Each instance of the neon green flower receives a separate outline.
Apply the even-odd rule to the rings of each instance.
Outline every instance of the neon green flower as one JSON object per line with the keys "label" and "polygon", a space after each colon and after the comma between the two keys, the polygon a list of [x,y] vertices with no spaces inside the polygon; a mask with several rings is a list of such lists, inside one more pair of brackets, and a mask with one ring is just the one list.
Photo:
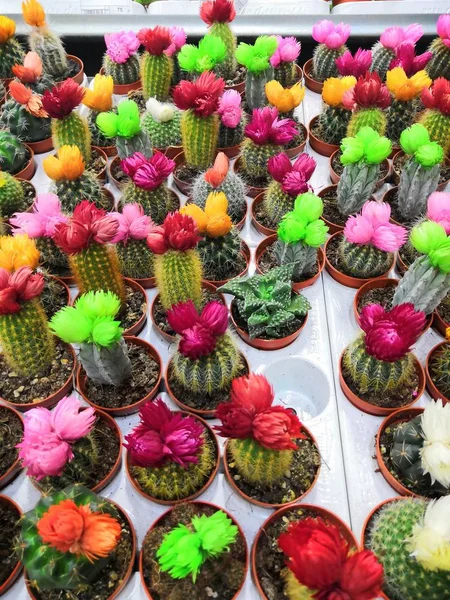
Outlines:
{"label": "neon green flower", "polygon": [[291,211],[284,216],[279,226],[277,233],[280,240],[286,243],[293,244],[303,241],[306,246],[318,247],[324,243],[328,230],[328,228],[320,218],[323,211],[323,204],[320,198],[311,193],[306,193],[298,196],[295,202],[293,211]]}
{"label": "neon green flower", "polygon": [[422,146],[429,143],[430,139],[428,131],[423,125],[417,123],[406,129],[401,133],[400,138],[400,144],[402,148],[405,153],[410,155],[414,155],[417,150]]}
{"label": "neon green flower", "polygon": [[223,62],[226,57],[226,47],[223,41],[219,37],[211,35],[206,35],[200,41],[198,47],[191,44],[185,44],[182,48],[178,55],[178,61],[183,70],[188,72],[203,73],[204,71],[213,70],[219,64]]}
{"label": "neon green flower", "polygon": [[133,101],[129,100],[125,100],[118,105],[117,114],[110,112],[103,112],[98,115],[96,121],[97,126],[106,138],[110,138],[118,136],[127,138],[131,138],[138,134],[141,130],[139,111],[137,104]]}
{"label": "neon green flower", "polygon": [[254,46],[246,43],[240,43],[236,50],[236,58],[238,63],[246,67],[249,72],[256,73],[260,73],[268,68],[270,59],[276,50],[278,43],[275,37],[267,36],[261,36],[256,39]]}
{"label": "neon green flower", "polygon": [[432,221],[425,221],[418,225],[411,230],[410,240],[413,246],[422,254],[427,255],[432,265],[445,273],[450,273],[450,237],[448,237],[443,227],[437,223]]}
{"label": "neon green flower", "polygon": [[414,156],[415,156],[416,161],[425,167],[432,167],[443,162],[444,156],[444,152],[442,147],[436,142],[431,142],[421,146],[421,147],[417,149]]}
{"label": "neon green flower", "polygon": [[378,134],[375,130],[370,127],[362,127],[354,137],[347,137],[342,140],[341,145],[342,154],[340,159],[342,164],[345,166],[364,160],[367,164],[379,164],[389,156],[392,150],[392,145],[389,139]]}

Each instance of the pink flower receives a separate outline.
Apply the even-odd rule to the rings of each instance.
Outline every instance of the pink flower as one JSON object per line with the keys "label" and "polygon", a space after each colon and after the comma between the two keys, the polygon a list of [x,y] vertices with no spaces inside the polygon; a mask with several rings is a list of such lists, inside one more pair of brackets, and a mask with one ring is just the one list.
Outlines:
{"label": "pink flower", "polygon": [[390,64],[390,69],[397,67],[402,67],[408,77],[412,77],[417,72],[424,69],[433,56],[432,52],[425,52],[416,56],[414,44],[409,43],[403,43],[395,49],[396,58],[393,59]]}
{"label": "pink flower", "polygon": [[69,443],[72,443],[81,438],[86,436],[91,430],[95,421],[95,410],[91,407],[81,410],[81,403],[75,396],[67,396],[62,398],[50,414],[50,425],[53,431],[57,434],[59,438]]}
{"label": "pink flower", "polygon": [[302,153],[292,165],[287,154],[282,153],[270,158],[268,162],[268,171],[273,178],[281,184],[284,192],[292,196],[296,196],[309,190],[308,182],[314,172],[316,165],[316,161],[306,153]]}
{"label": "pink flower", "polygon": [[20,449],[19,456],[22,461],[22,466],[27,469],[28,476],[36,478],[38,481],[48,476],[60,476],[65,466],[73,457],[71,446],[66,442],[62,441],[54,434],[48,434],[38,438],[33,439],[33,441],[24,439],[18,446]]}
{"label": "pink flower", "polygon": [[299,55],[301,50],[301,44],[293,37],[288,37],[276,36],[278,42],[278,46],[275,52],[272,56],[270,60],[271,65],[275,68],[279,67],[281,63],[295,62]]}
{"label": "pink flower", "polygon": [[252,121],[245,127],[245,135],[258,145],[271,144],[282,145],[290,143],[298,133],[295,121],[291,119],[278,119],[278,110],[275,108],[263,107],[265,108],[253,110]]}
{"label": "pink flower", "polygon": [[437,23],[437,32],[439,36],[443,42],[447,47],[450,47],[450,14],[443,14],[439,16]]}
{"label": "pink flower", "polygon": [[132,55],[136,53],[140,45],[140,43],[134,32],[131,31],[127,32],[123,31],[118,33],[106,34],[104,37],[107,49],[107,54],[113,62],[124,64]]}
{"label": "pink flower", "polygon": [[395,252],[406,242],[408,231],[403,227],[389,223],[390,213],[390,206],[385,203],[379,203],[375,201],[367,201],[363,207],[361,214],[349,217],[344,228],[344,237],[351,243],[362,245],[371,245],[382,251],[389,252]]}
{"label": "pink flower", "polygon": [[235,90],[226,90],[220,99],[219,104],[218,112],[221,117],[221,121],[225,127],[236,128],[240,122],[242,114],[241,103],[241,95]]}
{"label": "pink flower", "polygon": [[21,308],[21,303],[28,301],[40,295],[44,287],[44,279],[41,273],[33,273],[30,267],[22,267],[12,273],[3,268],[0,268],[0,315],[4,315],[13,314],[19,312]]}
{"label": "pink flower", "polygon": [[121,168],[123,172],[131,178],[135,175],[136,171],[142,166],[146,164],[148,159],[143,154],[139,152],[135,152],[134,154],[126,158],[121,161]]}
{"label": "pink flower", "polygon": [[50,237],[54,234],[56,226],[60,223],[65,223],[69,220],[61,211],[61,205],[58,198],[55,194],[49,193],[47,194],[41,194],[36,197],[33,206],[33,212],[15,213],[9,222],[13,229],[13,235],[26,234],[31,238]]}
{"label": "pink flower", "polygon": [[372,52],[369,50],[364,50],[359,48],[353,57],[349,49],[335,61],[339,72],[341,76],[353,76],[357,78],[365,74],[370,68],[372,61]]}
{"label": "pink flower", "polygon": [[198,323],[190,328],[183,331],[181,339],[179,343],[179,350],[182,355],[192,360],[196,360],[204,356],[207,356],[212,353],[216,346],[216,338],[202,323]]}
{"label": "pink flower", "polygon": [[324,44],[331,49],[336,49],[342,47],[347,41],[350,35],[350,26],[343,23],[340,23],[336,25],[331,21],[327,20],[322,20],[313,26],[312,37],[319,43]]}
{"label": "pink flower", "polygon": [[123,205],[122,213],[116,212],[109,213],[109,215],[114,217],[119,222],[119,228],[115,236],[111,241],[111,243],[116,243],[121,242],[126,245],[130,239],[139,240],[145,239],[147,237],[154,226],[154,224],[150,217],[146,216],[142,207],[137,202]]}
{"label": "pink flower", "polygon": [[363,205],[362,210],[362,216],[366,218],[374,227],[384,224],[388,223],[390,218],[391,212],[391,208],[388,203],[380,202],[368,201]]}
{"label": "pink flower", "polygon": [[136,153],[129,157],[122,160],[121,165],[124,172],[131,177],[136,186],[149,191],[155,190],[165,181],[175,168],[175,162],[167,157],[161,152],[155,152],[150,158],[146,158],[140,153]]}
{"label": "pink flower", "polygon": [[380,41],[383,47],[393,50],[398,46],[403,43],[415,44],[423,35],[423,30],[421,25],[417,24],[413,24],[405,28],[395,26],[387,28],[380,36]]}
{"label": "pink flower", "polygon": [[225,334],[228,326],[228,310],[223,304],[217,301],[212,301],[207,304],[202,311],[200,318],[201,322],[206,325],[215,336],[220,336]]}
{"label": "pink flower", "polygon": [[344,233],[346,240],[352,243],[362,245],[369,245],[372,239],[374,231],[372,224],[370,222],[360,215],[350,216],[345,224]]}
{"label": "pink flower", "polygon": [[184,29],[180,27],[173,26],[169,28],[169,29],[172,42],[170,46],[165,50],[165,54],[170,57],[179,52],[186,42],[187,35]]}
{"label": "pink flower", "polygon": [[428,197],[427,210],[427,218],[438,223],[443,226],[448,236],[450,233],[450,193],[446,192],[435,192]]}

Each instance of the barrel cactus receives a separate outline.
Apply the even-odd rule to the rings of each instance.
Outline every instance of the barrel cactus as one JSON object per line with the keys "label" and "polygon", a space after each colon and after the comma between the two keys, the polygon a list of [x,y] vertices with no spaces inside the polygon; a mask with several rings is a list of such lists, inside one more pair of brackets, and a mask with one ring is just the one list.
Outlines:
{"label": "barrel cactus", "polygon": [[384,82],[387,72],[392,62],[396,57],[396,51],[402,45],[410,45],[414,47],[416,43],[423,35],[423,29],[420,24],[415,23],[405,28],[395,26],[386,28],[380,37],[380,40],[372,47],[372,58],[371,71],[377,73]]}
{"label": "barrel cactus", "polygon": [[140,80],[140,73],[139,56],[137,53],[140,43],[133,31],[122,31],[117,33],[105,34],[104,38],[107,50],[103,58],[103,67],[105,75],[112,77],[115,84],[122,85],[131,84]]}
{"label": "barrel cactus", "polygon": [[0,169],[13,175],[19,173],[26,165],[29,155],[26,147],[20,139],[5,129],[1,129],[0,132]]}
{"label": "barrel cactus", "polygon": [[147,100],[151,97],[155,97],[158,101],[166,101],[169,96],[169,92],[174,68],[172,56],[168,56],[166,50],[172,45],[172,39],[169,29],[165,27],[157,26],[153,29],[147,28],[141,29],[137,35],[139,41],[144,46],[145,50],[140,60],[140,71],[144,98]]}
{"label": "barrel cactus", "polygon": [[277,36],[277,48],[275,52],[271,57],[270,62],[274,69],[274,76],[276,81],[280,82],[281,85],[286,88],[291,87],[296,83],[297,75],[296,62],[300,54],[301,48],[301,43],[297,41],[295,37],[287,37]]}
{"label": "barrel cactus", "polygon": [[432,56],[431,60],[428,63],[426,68],[429,75],[432,79],[436,79],[441,76],[450,79],[450,46],[449,42],[450,36],[450,16],[447,14],[441,14],[437,21],[437,30],[438,36],[431,43],[428,49]]}
{"label": "barrel cactus", "polygon": [[385,111],[391,104],[391,97],[388,89],[382,81],[377,73],[368,73],[359,77],[354,87],[350,89],[343,99],[343,103],[345,107],[353,112],[347,128],[347,136],[355,136],[362,127],[369,127],[376,131],[379,135],[385,135],[387,124],[387,119]]}
{"label": "barrel cactus", "polygon": [[448,154],[450,147],[450,107],[447,99],[450,92],[450,81],[442,77],[438,77],[430,88],[423,88],[421,96],[422,102],[426,109],[419,117],[419,122],[425,126],[429,133],[431,140],[436,142],[443,147],[445,152]]}
{"label": "barrel cactus", "polygon": [[12,69],[14,65],[22,63],[24,56],[24,52],[20,43],[15,37],[16,25],[13,20],[6,16],[0,16],[0,79],[11,78],[13,77],[13,73]]}
{"label": "barrel cactus", "polygon": [[346,43],[350,35],[350,26],[343,23],[336,24],[328,20],[322,20],[314,25],[312,31],[312,38],[320,44],[314,49],[313,60],[312,77],[319,82],[323,82],[330,77],[339,77],[339,72],[335,60],[347,51]]}
{"label": "barrel cactus", "polygon": [[37,142],[51,137],[51,121],[44,109],[42,105],[42,100],[40,96],[32,93],[31,89],[28,88],[22,83],[15,81],[10,83],[9,89],[11,98],[7,100],[2,108],[0,116],[0,124],[24,142]]}
{"label": "barrel cactus", "polygon": [[147,133],[153,148],[161,149],[165,149],[171,146],[181,146],[181,117],[182,113],[176,108],[174,104],[167,102],[163,103],[151,97],[146,103],[146,111],[142,118],[142,129]]}
{"label": "barrel cactus", "polygon": [[14,212],[19,212],[26,209],[24,188],[22,187],[21,182],[9,173],[4,171],[0,171],[0,214],[1,218],[7,218],[12,216]]}
{"label": "barrel cactus", "polygon": [[335,77],[327,78],[324,82],[322,92],[322,98],[324,106],[318,118],[318,132],[319,138],[328,143],[338,145],[346,135],[348,124],[352,114],[343,104],[344,94],[356,84],[356,78],[352,76],[346,76],[339,78]]}

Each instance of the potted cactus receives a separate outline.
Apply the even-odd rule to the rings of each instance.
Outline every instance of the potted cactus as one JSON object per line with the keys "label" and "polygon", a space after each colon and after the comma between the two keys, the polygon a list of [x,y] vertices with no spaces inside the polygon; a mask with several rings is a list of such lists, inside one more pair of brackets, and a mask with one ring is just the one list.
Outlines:
{"label": "potted cactus", "polygon": [[14,65],[22,63],[25,53],[20,43],[15,36],[16,24],[12,19],[6,16],[0,16],[0,80],[4,80],[5,85],[14,77],[13,69]]}
{"label": "potted cactus", "polygon": [[340,76],[343,77],[353,76],[356,80],[360,77],[365,75],[370,69],[372,58],[372,51],[358,48],[353,56],[350,50],[345,51],[342,55],[337,58],[335,62]]}
{"label": "potted cactus", "polygon": [[182,27],[172,26],[169,29],[171,37],[171,45],[165,50],[165,54],[173,59],[173,72],[172,76],[171,85],[176,85],[180,82],[181,78],[181,70],[179,65],[178,60],[179,53],[185,44],[187,39],[187,35],[185,30]]}
{"label": "potted cactus", "polygon": [[387,72],[391,66],[391,62],[397,58],[397,48],[409,45],[414,47],[423,34],[423,29],[421,25],[415,23],[405,28],[395,26],[386,28],[380,37],[380,40],[372,47],[372,60],[371,71],[377,73],[383,82],[385,80]]}
{"label": "potted cactus", "polygon": [[450,16],[447,14],[443,14],[438,17],[436,28],[438,36],[431,43],[429,47],[429,52],[431,53],[431,57],[426,67],[426,69],[429,75],[433,80],[439,77],[445,77],[446,79],[450,79],[450,53],[449,49],[450,45]]}
{"label": "potted cactus", "polygon": [[36,165],[34,158],[34,153],[30,147],[25,144],[17,137],[5,129],[0,129],[0,170],[9,174],[14,175],[18,178],[26,180],[31,180],[35,173]]}
{"label": "potted cactus", "polygon": [[162,103],[154,98],[150,98],[146,103],[146,111],[142,118],[142,128],[148,135],[150,139],[152,147],[159,150],[172,159],[182,150],[181,145],[181,117],[182,113],[172,103],[168,102]]}
{"label": "potted cactus", "polygon": [[242,98],[239,92],[235,90],[225,90],[219,102],[218,113],[220,116],[220,124],[218,146],[229,158],[233,158],[239,154],[240,146],[244,137],[244,132],[247,121],[247,117],[241,106]]}
{"label": "potted cactus", "polygon": [[165,27],[157,26],[153,29],[147,28],[141,29],[137,35],[139,42],[144,46],[145,50],[140,60],[140,69],[143,95],[146,102],[151,96],[160,101],[166,101],[169,96],[169,92],[174,68],[173,63],[173,58],[166,53],[172,43],[172,38],[169,29]]}
{"label": "potted cactus", "polygon": [[438,77],[430,88],[423,88],[421,96],[422,103],[425,107],[425,111],[419,116],[419,122],[425,126],[429,133],[431,140],[436,142],[442,146],[447,155],[450,149],[450,81],[442,77]]}
{"label": "potted cactus", "polygon": [[371,304],[363,308],[360,315],[360,323],[363,333],[344,349],[339,362],[340,384],[345,395],[357,408],[365,412],[379,416],[385,416],[402,407],[408,407],[419,399],[424,390],[424,373],[418,360],[410,351],[412,345],[417,341],[423,330],[426,318],[424,312],[416,310],[413,304],[401,304],[388,311],[378,304]]}
{"label": "potted cactus", "polygon": [[265,91],[268,102],[278,110],[279,114],[287,118],[292,118],[297,121],[298,132],[295,138],[286,146],[286,150],[290,158],[294,157],[304,149],[307,138],[307,131],[305,126],[299,122],[298,118],[295,114],[295,110],[300,104],[305,96],[306,88],[302,86],[299,81],[290,88],[283,88],[281,84],[276,80],[272,80],[267,83],[265,87]]}
{"label": "potted cactus", "polygon": [[168,363],[165,380],[169,396],[183,409],[207,417],[212,417],[218,405],[229,398],[232,380],[239,375],[248,371],[248,366],[244,357],[238,349],[233,339],[227,330],[228,322],[228,308],[217,301],[208,302],[199,315],[193,301],[174,304],[168,312],[168,319],[172,328],[180,337],[176,353]]}
{"label": "potted cactus", "polygon": [[291,88],[301,77],[302,73],[301,69],[297,66],[297,60],[301,51],[301,43],[297,41],[295,37],[287,37],[277,36],[277,47],[274,53],[270,59],[270,63],[274,70],[274,78],[285,88]]}
{"label": "potted cactus", "polygon": [[114,86],[113,90],[115,94],[124,95],[131,91],[139,88],[141,84],[140,77],[140,67],[138,50],[140,46],[140,42],[134,32],[130,31],[122,31],[117,33],[105,34],[104,38],[106,46],[106,51],[103,58],[103,70],[105,75],[112,77]]}
{"label": "potted cactus", "polygon": [[274,71],[270,61],[276,50],[278,43],[276,37],[263,36],[259,36],[255,41],[254,45],[241,42],[236,50],[236,56],[237,62],[246,68],[245,95],[247,106],[250,111],[261,108],[266,104],[265,86],[267,82],[273,79]]}
{"label": "potted cactus", "polygon": [[157,519],[145,536],[139,562],[142,585],[149,599],[169,598],[171,594],[181,594],[189,598],[195,598],[208,593],[224,600],[237,600],[244,584],[248,566],[247,548],[243,532],[231,515],[216,505],[203,502],[188,502],[172,508]]}
{"label": "potted cactus", "polygon": [[194,79],[199,75],[206,71],[211,71],[220,76],[222,70],[221,66],[226,58],[227,50],[225,44],[221,38],[210,34],[201,38],[197,46],[190,44],[184,44],[178,55],[178,63],[181,68],[182,75],[187,74],[187,79]]}
{"label": "potted cactus", "polygon": [[148,402],[140,408],[140,422],[126,437],[125,446],[127,450],[127,473],[134,487],[144,496],[154,502],[165,504],[176,504],[194,499],[200,495],[211,485],[218,469],[220,458],[217,440],[211,428],[201,418],[185,413],[171,411],[160,398],[152,402]]}
{"label": "potted cactus", "polygon": [[308,430],[301,424],[294,411],[284,406],[273,406],[274,392],[270,384],[264,376],[252,373],[247,376],[239,377],[232,382],[231,401],[220,404],[217,408],[216,416],[222,423],[215,428],[221,436],[228,438],[224,452],[225,473],[232,488],[250,502],[266,508],[278,507],[298,501],[306,496],[317,480],[320,467],[320,457],[316,442]]}
{"label": "potted cactus", "polygon": [[437,400],[441,399],[446,403],[450,403],[450,378],[448,369],[450,362],[450,331],[448,327],[445,332],[446,340],[438,344],[431,349],[427,357],[426,364],[427,386],[431,396]]}
{"label": "potted cactus", "polygon": [[263,275],[254,275],[248,279],[238,278],[230,281],[218,290],[234,296],[231,306],[231,318],[238,335],[248,344],[259,349],[274,350],[282,348],[293,342],[300,334],[307,320],[308,311],[311,307],[307,299],[300,294],[292,290],[292,278],[295,264],[289,263],[271,270]]}
{"label": "potted cactus", "polygon": [[117,149],[111,144],[111,140],[103,135],[96,125],[96,121],[98,114],[111,110],[113,103],[113,78],[109,75],[96,74],[92,84],[92,89],[86,87],[82,102],[89,110],[88,123],[91,135],[92,145],[102,148],[109,157],[117,153]]}
{"label": "potted cactus", "polygon": [[26,195],[24,183],[6,171],[0,171],[0,215],[2,222],[12,216],[14,212],[29,209],[29,200]]}
{"label": "potted cactus", "polygon": [[317,93],[321,93],[323,82],[330,77],[338,77],[339,74],[335,60],[347,51],[346,43],[350,35],[350,26],[343,23],[336,24],[328,20],[322,20],[314,25],[312,31],[312,38],[320,44],[314,50],[313,58],[308,60],[304,66],[305,83],[308,88]]}
{"label": "potted cactus", "polygon": [[391,97],[388,88],[381,80],[377,73],[368,73],[359,77],[355,85],[344,94],[343,99],[343,104],[346,109],[353,112],[348,124],[347,131],[347,136],[355,136],[362,127],[370,127],[376,131],[379,135],[384,135],[387,127],[387,117],[385,111],[391,104]]}
{"label": "potted cactus", "polygon": [[75,485],[48,495],[39,500],[35,508],[26,513],[21,522],[21,532],[19,544],[19,555],[25,568],[27,589],[32,599],[43,598],[49,599],[56,594],[71,593],[75,595],[82,593],[95,594],[102,600],[112,600],[126,584],[131,575],[136,551],[136,537],[131,521],[124,511],[116,504],[81,486]]}
{"label": "potted cactus", "polygon": [[19,506],[10,498],[4,495],[0,495],[0,521],[2,525],[0,532],[0,547],[2,548],[3,558],[0,568],[0,594],[4,594],[12,585],[18,577],[22,569],[22,565],[16,551],[16,541],[20,531],[20,520],[22,516],[22,512]]}
{"label": "potted cactus", "polygon": [[297,196],[294,205],[294,209],[283,216],[277,231],[277,235],[270,236],[261,242],[256,250],[255,258],[257,273],[265,273],[276,267],[291,263],[294,267],[292,278],[294,291],[298,291],[310,286],[319,278],[325,262],[323,250],[319,247],[326,241],[328,228],[320,218],[324,206],[320,198],[311,193],[305,193]]}
{"label": "potted cactus", "polygon": [[54,86],[54,81],[50,74],[44,71],[44,70],[41,58],[34,52],[30,51],[25,56],[22,62],[14,65],[12,69],[14,75],[16,79],[31,89],[34,94],[42,95],[47,90]]}
{"label": "potted cactus", "polygon": [[80,484],[96,492],[106,487],[118,472],[121,465],[121,433],[114,420],[105,413],[90,408],[82,408],[79,400],[74,396],[68,396],[60,400],[52,411],[45,408],[33,408],[25,414],[23,440],[18,444],[20,460],[32,482],[43,494],[48,494],[75,484]]}
{"label": "potted cactus", "polygon": [[[11,407],[4,405],[0,407],[0,489],[11,483],[20,471],[21,467],[17,446],[22,441],[24,428],[23,419],[20,413]],[[0,591],[1,589],[1,581],[2,577],[0,575]]]}

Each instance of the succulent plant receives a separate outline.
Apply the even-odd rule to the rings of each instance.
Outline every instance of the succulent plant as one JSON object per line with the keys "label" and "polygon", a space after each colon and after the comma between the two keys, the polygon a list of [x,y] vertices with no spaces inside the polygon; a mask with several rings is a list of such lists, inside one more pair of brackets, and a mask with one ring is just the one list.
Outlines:
{"label": "succulent plant", "polygon": [[167,55],[167,49],[172,45],[172,38],[169,29],[165,27],[157,26],[153,29],[147,28],[142,29],[137,33],[137,38],[144,47],[145,51],[142,56],[140,68],[143,93],[145,100],[153,97],[160,101],[166,101],[168,98],[174,68],[173,63],[173,58]]}
{"label": "succulent plant", "polygon": [[0,169],[13,175],[19,173],[25,166],[29,157],[27,149],[20,139],[7,130],[1,129],[0,132]]}
{"label": "succulent plant", "polygon": [[296,62],[300,54],[301,48],[301,43],[297,41],[295,37],[287,37],[277,36],[277,48],[270,59],[270,63],[274,69],[274,74],[275,80],[279,82],[284,87],[292,87],[295,83],[297,77]]}
{"label": "succulent plant", "polygon": [[371,71],[379,74],[380,78],[384,81],[386,77],[387,72],[390,67],[391,63],[396,57],[396,50],[401,46],[405,46],[410,45],[414,47],[416,43],[423,35],[423,31],[422,26],[416,23],[404,28],[396,26],[386,28],[381,35],[379,40],[372,49],[372,60]]}
{"label": "succulent plant", "polygon": [[16,25],[13,20],[6,16],[0,16],[0,79],[9,78],[13,77],[12,69],[14,65],[21,63],[24,57],[24,52],[20,43],[15,37]]}
{"label": "succulent plant", "polygon": [[3,219],[11,216],[16,211],[25,210],[26,206],[24,189],[19,181],[9,173],[5,171],[0,171],[0,217]]}
{"label": "succulent plant", "polygon": [[318,118],[318,122],[319,138],[330,144],[340,144],[342,139],[346,136],[349,121],[352,115],[351,111],[344,107],[343,101],[345,93],[355,85],[357,80],[352,76],[346,76],[339,78],[335,77],[327,78],[324,82],[322,92],[322,99],[324,104],[324,108]]}
{"label": "succulent plant", "polygon": [[114,82],[111,75],[96,74],[92,84],[92,89],[86,87],[82,103],[90,109],[88,120],[88,124],[91,135],[92,144],[98,147],[105,147],[113,145],[111,140],[103,135],[96,125],[97,115],[103,112],[110,111],[113,105],[113,96]]}
{"label": "succulent plant", "polygon": [[12,81],[9,85],[10,98],[5,103],[0,114],[0,124],[24,142],[35,142],[51,137],[51,123],[47,114],[43,108],[41,96],[34,94],[30,88],[26,87],[23,83],[16,81]]}
{"label": "succulent plant", "polygon": [[430,88],[423,88],[421,96],[421,100],[426,109],[419,117],[419,122],[425,126],[429,133],[431,140],[436,142],[443,147],[445,152],[448,154],[450,147],[450,81],[442,77],[438,77]]}
{"label": "succulent plant", "polygon": [[266,101],[265,88],[267,82],[273,79],[274,71],[270,61],[277,48],[278,44],[276,38],[267,36],[259,36],[255,41],[254,45],[241,42],[236,50],[236,58],[239,64],[243,65],[246,69],[246,82],[245,86],[246,100],[248,107],[252,111],[263,107]]}
{"label": "succulent plant", "polygon": [[181,117],[182,113],[172,103],[162,103],[154,98],[150,98],[146,104],[146,112],[142,119],[142,129],[148,134],[151,144],[154,148],[163,149],[173,146],[181,146]]}
{"label": "succulent plant", "polygon": [[112,77],[115,84],[124,85],[134,83],[140,79],[140,70],[138,50],[140,43],[135,33],[131,31],[122,31],[117,33],[105,34],[104,38],[107,50],[103,58],[103,68],[106,75]]}
{"label": "succulent plant", "polygon": [[343,103],[344,107],[353,112],[347,127],[347,136],[354,136],[364,127],[370,127],[381,135],[385,135],[387,124],[387,119],[385,111],[391,104],[391,97],[388,88],[384,84],[377,73],[371,73],[367,72],[364,76],[359,77],[355,86],[347,91],[343,98]]}
{"label": "succulent plant", "polygon": [[200,17],[208,26],[210,35],[220,38],[226,46],[226,57],[219,67],[219,74],[226,80],[230,80],[234,78],[237,69],[235,54],[237,44],[236,37],[228,24],[234,20],[236,13],[233,0],[208,0],[200,5]]}
{"label": "succulent plant", "polygon": [[316,81],[322,82],[331,77],[339,77],[339,72],[336,63],[336,59],[343,55],[347,50],[346,43],[350,35],[350,26],[343,23],[335,25],[332,21],[326,20],[322,20],[314,25],[312,31],[312,38],[320,44],[314,49],[312,75]]}
{"label": "succulent plant", "polygon": [[152,157],[152,145],[147,132],[142,130],[138,105],[133,100],[124,100],[118,106],[116,112],[104,112],[97,115],[96,120],[96,124],[101,133],[107,138],[114,141],[117,147],[119,158],[125,159],[138,152],[147,157]]}
{"label": "succulent plant", "polygon": [[437,30],[438,36],[431,43],[429,47],[429,51],[431,54],[431,58],[428,63],[426,68],[429,75],[432,79],[436,79],[442,76],[450,80],[450,18],[448,14],[441,14],[437,21]]}
{"label": "succulent plant", "polygon": [[[444,344],[439,350],[434,353],[429,363],[430,374],[433,381],[439,390],[446,398],[450,398],[450,373],[449,369],[450,365],[450,344]],[[450,332],[447,328],[446,335],[447,341],[450,341]]]}

